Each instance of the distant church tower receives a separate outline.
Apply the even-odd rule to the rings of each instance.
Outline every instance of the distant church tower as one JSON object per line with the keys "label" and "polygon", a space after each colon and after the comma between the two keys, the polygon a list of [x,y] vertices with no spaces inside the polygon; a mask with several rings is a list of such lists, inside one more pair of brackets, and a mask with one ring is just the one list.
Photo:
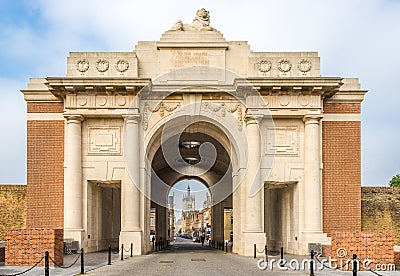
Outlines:
{"label": "distant church tower", "polygon": [[187,193],[183,195],[182,202],[182,211],[187,212],[194,211],[195,209],[195,197],[190,194],[190,186],[188,185],[187,189]]}

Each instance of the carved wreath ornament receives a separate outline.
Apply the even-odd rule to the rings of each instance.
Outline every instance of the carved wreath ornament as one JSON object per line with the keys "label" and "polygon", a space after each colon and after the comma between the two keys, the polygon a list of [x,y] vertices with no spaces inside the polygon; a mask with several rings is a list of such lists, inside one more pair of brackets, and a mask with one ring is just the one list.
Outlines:
{"label": "carved wreath ornament", "polygon": [[257,67],[260,72],[264,74],[265,74],[269,71],[271,70],[272,64],[271,62],[265,59],[261,59],[261,60],[257,62]]}
{"label": "carved wreath ornament", "polygon": [[305,73],[309,71],[310,71],[312,66],[310,61],[305,59],[302,59],[298,64],[298,68],[301,72]]}
{"label": "carved wreath ornament", "polygon": [[84,73],[89,69],[89,61],[86,59],[80,59],[77,63],[76,68],[79,72]]}
{"label": "carved wreath ornament", "polygon": [[287,59],[283,59],[279,62],[278,67],[279,71],[284,72],[282,73],[286,73],[290,71],[292,67],[292,66],[291,62]]}
{"label": "carved wreath ornament", "polygon": [[106,72],[109,68],[109,62],[105,59],[99,59],[96,63],[96,68],[98,71],[102,73]]}
{"label": "carved wreath ornament", "polygon": [[121,59],[116,63],[115,67],[118,72],[122,73],[128,70],[129,66],[129,65],[128,61],[124,60],[125,59]]}

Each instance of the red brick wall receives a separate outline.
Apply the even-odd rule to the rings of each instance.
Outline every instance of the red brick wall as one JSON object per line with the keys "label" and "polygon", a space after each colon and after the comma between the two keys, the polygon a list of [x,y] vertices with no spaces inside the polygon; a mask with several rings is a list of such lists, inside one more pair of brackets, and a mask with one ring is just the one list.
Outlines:
{"label": "red brick wall", "polygon": [[62,102],[28,102],[27,105],[27,112],[30,113],[63,113],[63,110],[64,106]]}
{"label": "red brick wall", "polygon": [[[331,252],[332,258],[338,260],[340,267],[340,261],[343,260],[343,264],[347,260],[352,258],[353,254],[357,254],[357,258],[362,266],[362,261],[367,259],[371,261],[369,268],[376,270],[376,264],[384,265],[394,264],[394,242],[393,233],[389,232],[332,232],[332,243]],[[338,257],[338,251],[344,255]],[[348,269],[352,269],[350,265]]]}
{"label": "red brick wall", "polygon": [[[64,188],[64,120],[28,120],[27,125],[27,226],[29,228],[63,228],[64,208],[63,200],[64,196],[63,192]],[[49,112],[60,111],[60,103],[28,103],[28,111],[43,112],[46,110]]]}
{"label": "red brick wall", "polygon": [[357,114],[361,113],[361,104],[359,103],[339,103],[329,102],[325,102],[323,106],[325,115],[326,114]]}
{"label": "red brick wall", "polygon": [[[322,179],[323,231],[329,235],[333,231],[361,231],[361,123],[358,121],[322,121],[322,160],[323,164]],[[358,113],[360,104],[328,103],[324,103],[325,113]]]}
{"label": "red brick wall", "polygon": [[[49,251],[49,256],[59,265],[63,265],[63,229],[8,229],[6,232],[6,254],[5,263],[6,265],[15,266],[24,265],[28,266],[36,264],[44,255],[45,251]],[[44,260],[39,264],[44,266]],[[50,265],[53,265],[50,260]]]}

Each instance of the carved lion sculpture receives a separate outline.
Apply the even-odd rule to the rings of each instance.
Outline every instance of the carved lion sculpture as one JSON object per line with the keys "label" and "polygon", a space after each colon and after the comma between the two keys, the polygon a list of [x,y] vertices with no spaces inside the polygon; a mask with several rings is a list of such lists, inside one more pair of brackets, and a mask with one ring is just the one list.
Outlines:
{"label": "carved lion sculpture", "polygon": [[197,30],[212,30],[213,28],[209,26],[210,24],[210,18],[209,11],[205,10],[207,9],[202,8],[196,12],[196,16],[192,23],[192,27],[193,27]]}
{"label": "carved lion sculpture", "polygon": [[215,29],[208,25],[210,25],[210,17],[209,13],[210,12],[203,8],[199,10],[196,13],[195,19],[193,20],[192,24],[182,24],[182,21],[180,20],[175,23],[171,29],[171,30],[178,31],[191,31],[195,30],[200,31],[212,31]]}

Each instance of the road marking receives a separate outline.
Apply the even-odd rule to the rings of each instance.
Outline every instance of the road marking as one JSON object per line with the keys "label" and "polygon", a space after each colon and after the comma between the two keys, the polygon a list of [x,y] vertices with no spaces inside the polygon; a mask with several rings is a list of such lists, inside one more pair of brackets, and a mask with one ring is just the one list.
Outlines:
{"label": "road marking", "polygon": [[169,260],[165,261],[161,261],[158,263],[173,263],[173,261],[167,261]]}

